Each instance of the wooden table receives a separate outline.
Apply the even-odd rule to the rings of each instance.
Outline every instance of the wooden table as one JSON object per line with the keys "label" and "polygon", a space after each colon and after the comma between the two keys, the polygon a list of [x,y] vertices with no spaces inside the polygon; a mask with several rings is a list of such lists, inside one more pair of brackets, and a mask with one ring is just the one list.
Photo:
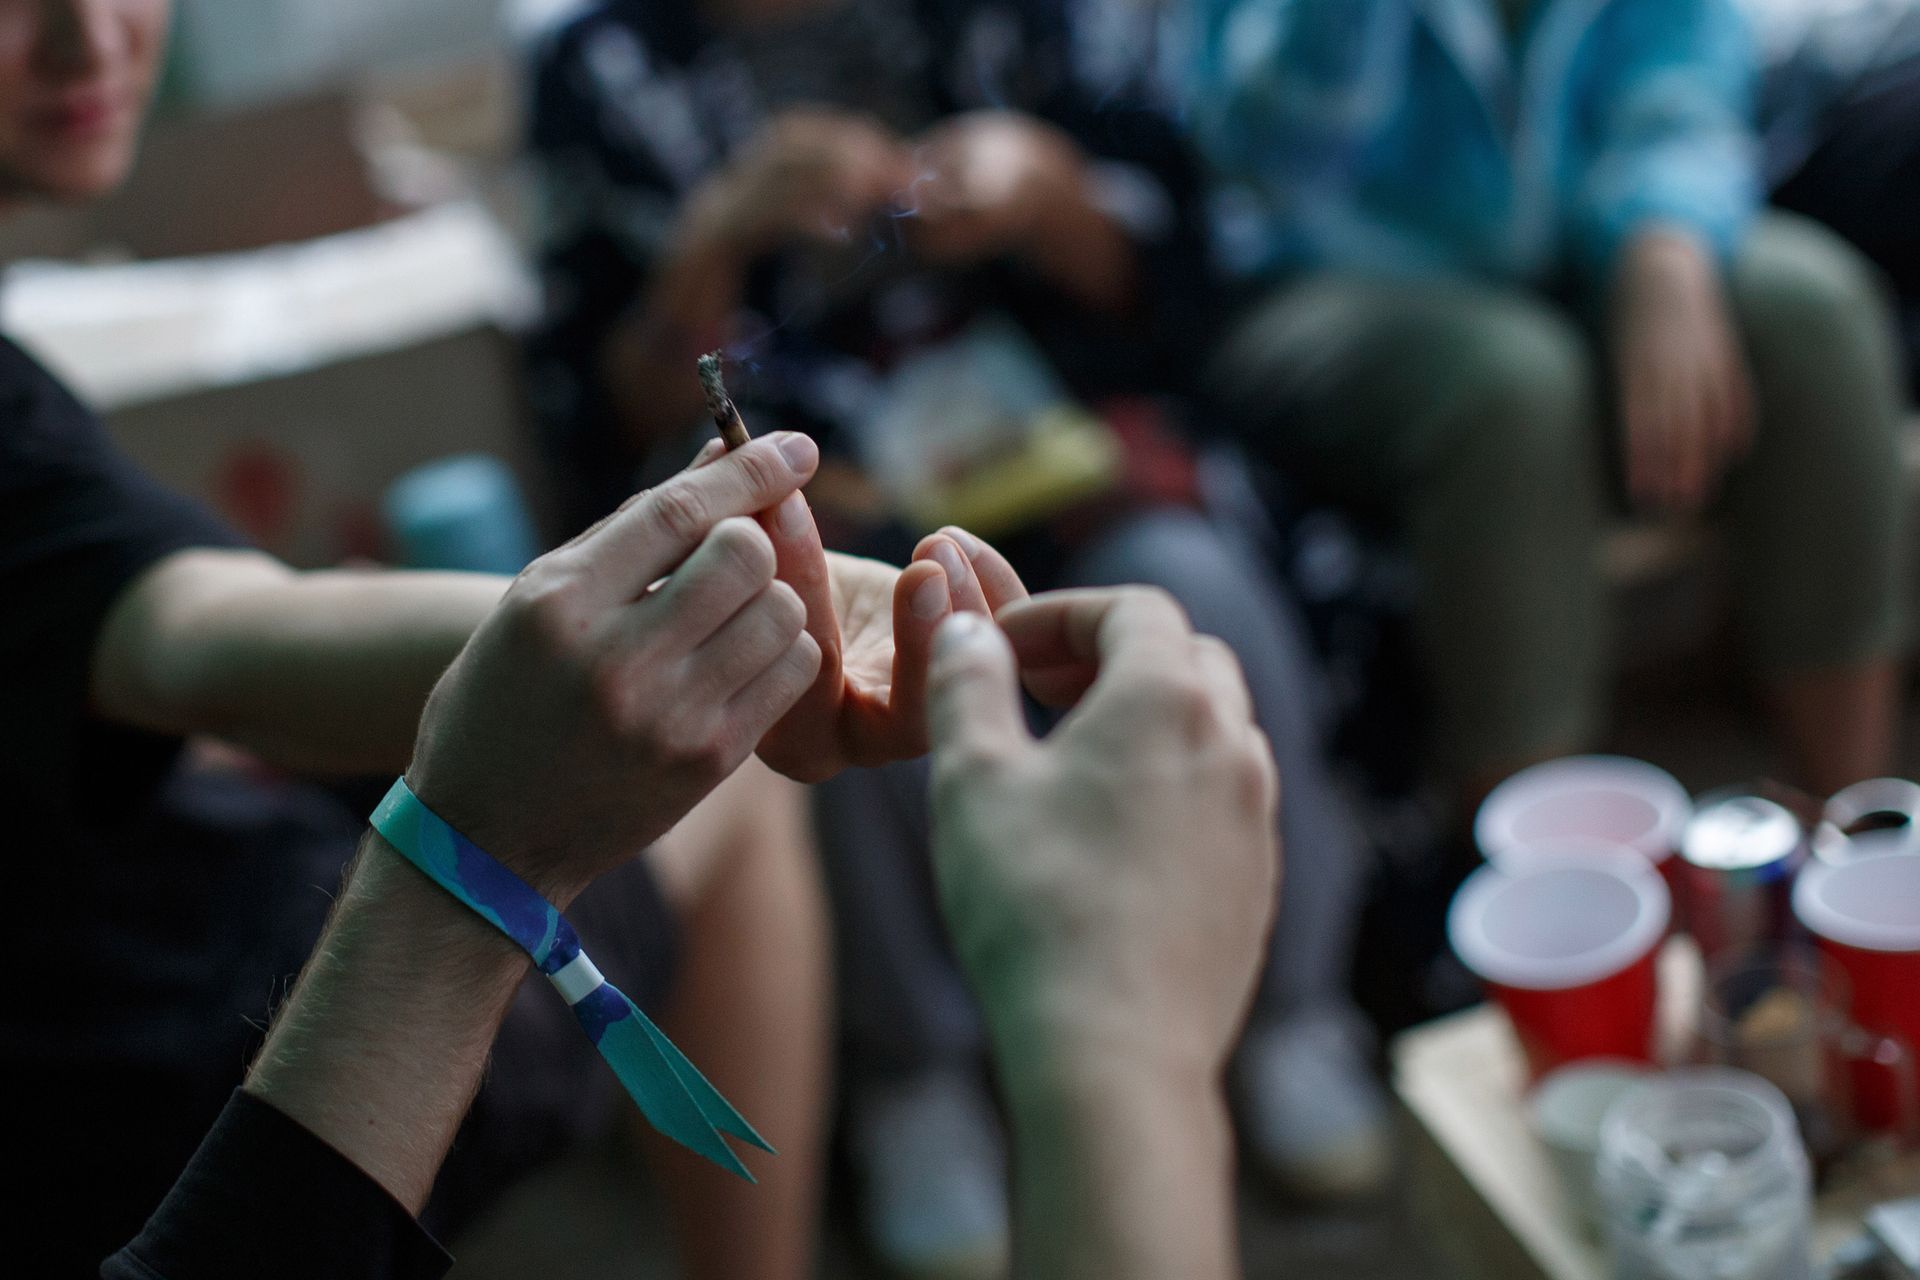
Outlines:
{"label": "wooden table", "polygon": [[[1439,1253],[1472,1280],[1608,1280],[1606,1251],[1579,1220],[1544,1149],[1528,1131],[1522,1097],[1522,1055],[1502,1012],[1482,1006],[1406,1031],[1393,1043],[1394,1088],[1413,1121],[1412,1188],[1415,1213]],[[1862,1211],[1880,1201],[1920,1193],[1920,1155],[1895,1156],[1885,1150],[1864,1156],[1816,1201],[1815,1252],[1822,1259],[1859,1230]],[[1662,956],[1662,1043],[1666,1061],[1682,1060],[1699,987],[1699,963],[1688,944],[1679,941]]]}

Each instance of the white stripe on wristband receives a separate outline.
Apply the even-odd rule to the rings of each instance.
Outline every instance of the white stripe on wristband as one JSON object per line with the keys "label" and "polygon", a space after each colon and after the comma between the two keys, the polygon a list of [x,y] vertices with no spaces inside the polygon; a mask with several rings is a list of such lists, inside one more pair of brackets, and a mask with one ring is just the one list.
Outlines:
{"label": "white stripe on wristband", "polygon": [[582,952],[561,968],[549,976],[549,980],[569,1006],[575,1005],[606,982],[604,977],[586,954]]}

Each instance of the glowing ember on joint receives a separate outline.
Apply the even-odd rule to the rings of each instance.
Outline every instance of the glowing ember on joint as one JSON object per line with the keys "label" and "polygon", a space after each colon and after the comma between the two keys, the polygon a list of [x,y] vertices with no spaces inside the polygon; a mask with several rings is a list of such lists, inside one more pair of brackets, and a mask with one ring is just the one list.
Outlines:
{"label": "glowing ember on joint", "polygon": [[748,443],[750,436],[738,411],[726,390],[722,376],[722,355],[716,350],[699,357],[697,363],[698,374],[705,394],[706,405],[729,452]]}

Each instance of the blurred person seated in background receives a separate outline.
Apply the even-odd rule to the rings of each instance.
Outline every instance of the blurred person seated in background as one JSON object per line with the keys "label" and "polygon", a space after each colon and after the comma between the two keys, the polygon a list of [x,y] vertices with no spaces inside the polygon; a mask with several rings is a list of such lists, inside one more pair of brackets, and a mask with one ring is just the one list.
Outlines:
{"label": "blurred person seated in background", "polygon": [[1910,386],[1920,393],[1920,207],[1920,0],[1739,0],[1754,27],[1762,68],[1758,102],[1764,171],[1775,205],[1818,219],[1841,234],[1880,268],[1894,289],[1903,314]]}
{"label": "blurred person seated in background", "polygon": [[[250,548],[204,510],[153,483],[116,451],[103,424],[17,346],[0,338],[0,702],[9,710],[0,777],[13,857],[8,962],[30,975],[0,1015],[0,1070],[21,1089],[6,1142],[19,1220],[47,1224],[24,1245],[33,1275],[87,1275],[151,1213],[240,1077],[272,1006],[313,945],[362,823],[326,793],[268,769],[354,775],[404,766],[428,691],[508,585],[481,575],[296,571]],[[825,920],[800,789],[756,765],[735,775],[648,854],[603,877],[574,907],[596,934],[616,940],[602,960],[788,1153],[755,1190],[679,1152],[661,1155],[664,1186],[700,1275],[799,1276],[811,1264],[827,1050]],[[130,165],[168,23],[165,0],[0,0],[0,188],[8,201],[90,199],[115,186]],[[739,554],[761,560],[767,536],[793,586],[768,587],[757,606],[786,625],[802,614],[822,660],[805,716],[762,746],[789,771],[910,757],[922,752],[908,684],[889,683],[896,616],[927,639],[951,595],[942,570],[928,562],[907,572],[820,554],[811,519],[781,522]],[[446,1230],[469,1220],[519,1174],[610,1126],[618,1085],[547,992],[531,991],[506,1010],[497,1055],[428,1214]],[[811,475],[818,450],[803,436],[755,444],[751,463]],[[209,767],[190,737],[238,745],[262,767]],[[902,613],[915,589],[932,581],[941,609]],[[850,612],[843,636],[829,591]]]}
{"label": "blurred person seated in background", "polygon": [[1212,369],[1213,384],[1255,447],[1340,498],[1396,522],[1423,577],[1415,619],[1436,694],[1436,750],[1468,804],[1518,766],[1592,746],[1599,731],[1606,670],[1598,543],[1618,494],[1645,511],[1726,515],[1740,623],[1792,779],[1819,795],[1889,768],[1896,715],[1905,480],[1896,439],[1900,408],[1892,326],[1870,269],[1845,242],[1802,218],[1756,213],[1760,186],[1751,116],[1752,47],[1731,0],[1482,0],[1436,8],[1401,0],[1201,0],[1190,96],[1200,140],[1221,174],[1222,235],[1248,288],[1265,291],[1240,317]]}
{"label": "blurred person seated in background", "polygon": [[[546,323],[530,344],[530,386],[565,488],[589,518],[619,499],[638,473],[678,465],[704,420],[691,364],[703,350],[725,348],[744,412],[818,433],[836,471],[811,489],[821,507],[892,511],[928,528],[984,503],[1018,571],[1032,585],[1153,583],[1173,593],[1201,631],[1225,638],[1241,659],[1288,784],[1289,889],[1265,985],[1235,1073],[1244,1135],[1255,1165],[1298,1192],[1332,1197],[1376,1189],[1389,1169],[1388,1110],[1367,1066],[1366,1030],[1345,989],[1365,863],[1358,833],[1328,775],[1311,696],[1316,677],[1290,613],[1256,554],[1196,510],[1192,458],[1166,424],[1164,392],[1181,387],[1208,301],[1195,172],[1179,133],[1149,99],[1155,45],[1116,36],[1102,10],[1078,27],[1058,0],[993,5],[965,0],[715,0],[687,6],[596,4],[543,39],[535,55],[530,142],[544,187]],[[1003,1160],[983,1071],[984,1030],[942,936],[926,864],[925,774],[905,769],[841,778],[819,797],[842,990],[847,1131],[868,1242],[897,1271],[948,1276],[997,1274],[1006,1257]],[[1121,476],[1090,475],[1084,459],[1118,452]]]}
{"label": "blurred person seated in background", "polygon": [[[901,670],[929,688],[942,906],[986,1012],[1019,1146],[1019,1274],[1056,1280],[1222,1280],[1237,1273],[1230,1137],[1219,1077],[1252,993],[1279,874],[1272,825],[1278,778],[1232,656],[1220,642],[1196,636],[1164,593],[1129,589],[1017,601],[1003,612],[1006,635],[981,617],[953,617]],[[712,606],[776,584],[767,537],[744,516],[785,503],[808,474],[735,453],[668,482],[525,571],[433,690],[405,779],[424,807],[562,909],[671,826],[805,706],[821,653],[795,616],[755,646]],[[416,1222],[472,1100],[506,1011],[529,974],[527,955],[376,832],[368,832],[319,947],[276,1018],[259,1058],[152,1219],[102,1270],[105,1277],[387,1280],[443,1275],[452,1260]],[[1019,701],[1022,674],[1032,690],[1074,710],[1045,742],[1030,737]],[[695,756],[660,751],[692,722],[710,727]],[[756,533],[765,554],[756,575],[739,546]],[[792,1046],[770,1026],[752,1029],[778,1051]]]}

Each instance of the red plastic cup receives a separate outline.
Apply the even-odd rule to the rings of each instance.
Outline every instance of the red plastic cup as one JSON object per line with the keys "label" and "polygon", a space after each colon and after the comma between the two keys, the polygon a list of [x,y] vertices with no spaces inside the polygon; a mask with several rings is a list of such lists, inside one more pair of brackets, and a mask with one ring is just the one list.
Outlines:
{"label": "red plastic cup", "polygon": [[1584,755],[1549,761],[1520,771],[1491,791],[1475,816],[1475,841],[1488,862],[1506,866],[1539,850],[1599,846],[1624,846],[1636,850],[1666,875],[1693,809],[1689,794],[1670,774],[1646,762],[1618,756]]}
{"label": "red plastic cup", "polygon": [[1884,853],[1837,865],[1813,862],[1801,872],[1792,897],[1795,915],[1847,975],[1852,991],[1851,1020],[1865,1032],[1894,1040],[1884,1061],[1855,1062],[1853,1069],[1857,1117],[1864,1127],[1879,1130],[1905,1129],[1911,1134],[1920,1100],[1914,1096],[1913,1053],[1920,1048],[1920,854]]}
{"label": "red plastic cup", "polygon": [[1640,856],[1627,850],[1563,852],[1542,848],[1510,868],[1490,864],[1471,874],[1456,894],[1449,911],[1448,930],[1454,950],[1509,1016],[1534,1080],[1567,1062],[1602,1057],[1653,1062],[1657,984],[1656,957],[1671,916],[1671,896],[1663,878]]}

